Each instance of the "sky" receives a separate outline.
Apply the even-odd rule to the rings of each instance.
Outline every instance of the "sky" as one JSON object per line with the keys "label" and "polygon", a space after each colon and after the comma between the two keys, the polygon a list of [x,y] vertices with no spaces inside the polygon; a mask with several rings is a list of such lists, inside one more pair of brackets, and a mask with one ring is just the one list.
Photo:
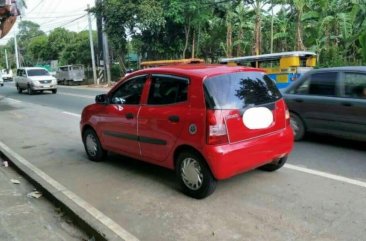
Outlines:
{"label": "sky", "polygon": [[[20,21],[24,20],[28,20],[39,24],[42,31],[48,34],[55,28],[59,27],[63,27],[71,31],[79,32],[88,29],[88,19],[85,11],[88,4],[92,7],[95,6],[95,0],[25,0],[27,7],[23,12],[22,16],[18,18],[16,23],[11,30],[4,38],[0,40],[0,45],[6,44],[10,38],[12,38],[17,31],[17,25]],[[92,27],[95,31],[96,28],[95,19],[96,18],[92,17]]]}

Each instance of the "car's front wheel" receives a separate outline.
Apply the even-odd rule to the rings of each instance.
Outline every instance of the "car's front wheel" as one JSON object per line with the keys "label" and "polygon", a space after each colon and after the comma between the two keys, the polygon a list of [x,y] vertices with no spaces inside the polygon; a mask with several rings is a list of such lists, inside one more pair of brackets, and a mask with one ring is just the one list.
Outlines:
{"label": "car's front wheel", "polygon": [[201,157],[195,153],[190,151],[186,151],[179,154],[176,161],[176,174],[180,184],[184,193],[189,196],[197,199],[201,199],[206,197],[213,193],[216,187],[216,181],[205,161]]}
{"label": "car's front wheel", "polygon": [[58,93],[57,92],[57,89],[53,89],[52,92],[54,94]]}
{"label": "car's front wheel", "polygon": [[105,157],[107,153],[102,147],[98,137],[95,131],[89,128],[84,131],[83,136],[83,141],[85,149],[89,159],[96,162],[102,161]]}
{"label": "car's front wheel", "polygon": [[34,91],[32,89],[30,85],[28,85],[27,90],[28,95],[33,95]]}
{"label": "car's front wheel", "polygon": [[16,87],[19,94],[21,94],[23,90],[17,85]]}

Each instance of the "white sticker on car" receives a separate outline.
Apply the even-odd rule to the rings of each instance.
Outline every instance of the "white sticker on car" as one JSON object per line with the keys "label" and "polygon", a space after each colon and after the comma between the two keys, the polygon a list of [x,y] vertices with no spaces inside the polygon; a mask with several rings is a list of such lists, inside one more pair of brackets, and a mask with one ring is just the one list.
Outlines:
{"label": "white sticker on car", "polygon": [[271,110],[265,107],[255,107],[249,109],[244,112],[243,117],[243,122],[245,126],[249,129],[254,129],[252,130],[259,129],[264,129],[270,127],[273,122],[274,118]]}

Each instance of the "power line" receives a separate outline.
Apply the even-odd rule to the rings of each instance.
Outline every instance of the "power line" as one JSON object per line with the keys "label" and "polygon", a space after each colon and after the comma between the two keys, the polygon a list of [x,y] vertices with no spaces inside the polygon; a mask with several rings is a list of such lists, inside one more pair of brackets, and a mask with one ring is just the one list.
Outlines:
{"label": "power line", "polygon": [[36,9],[38,8],[38,6],[45,0],[40,0],[40,2],[32,9],[28,12],[28,14],[32,12]]}

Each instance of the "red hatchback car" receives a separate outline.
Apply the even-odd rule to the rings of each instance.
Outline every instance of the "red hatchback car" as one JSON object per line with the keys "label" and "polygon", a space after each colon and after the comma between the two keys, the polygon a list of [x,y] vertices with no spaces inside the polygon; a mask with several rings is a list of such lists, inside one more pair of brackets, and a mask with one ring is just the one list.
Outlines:
{"label": "red hatchback car", "polygon": [[240,173],[257,168],[269,171],[277,170],[283,166],[293,146],[293,132],[290,125],[289,113],[282,97],[274,82],[259,69],[218,65],[178,65],[146,69],[135,72],[122,80],[106,94],[98,95],[95,103],[84,108],[81,118],[81,133],[87,156],[93,161],[101,161],[109,151],[128,156],[175,170],[184,193],[195,198],[203,198],[211,194],[216,186],[216,180],[225,179]]}

